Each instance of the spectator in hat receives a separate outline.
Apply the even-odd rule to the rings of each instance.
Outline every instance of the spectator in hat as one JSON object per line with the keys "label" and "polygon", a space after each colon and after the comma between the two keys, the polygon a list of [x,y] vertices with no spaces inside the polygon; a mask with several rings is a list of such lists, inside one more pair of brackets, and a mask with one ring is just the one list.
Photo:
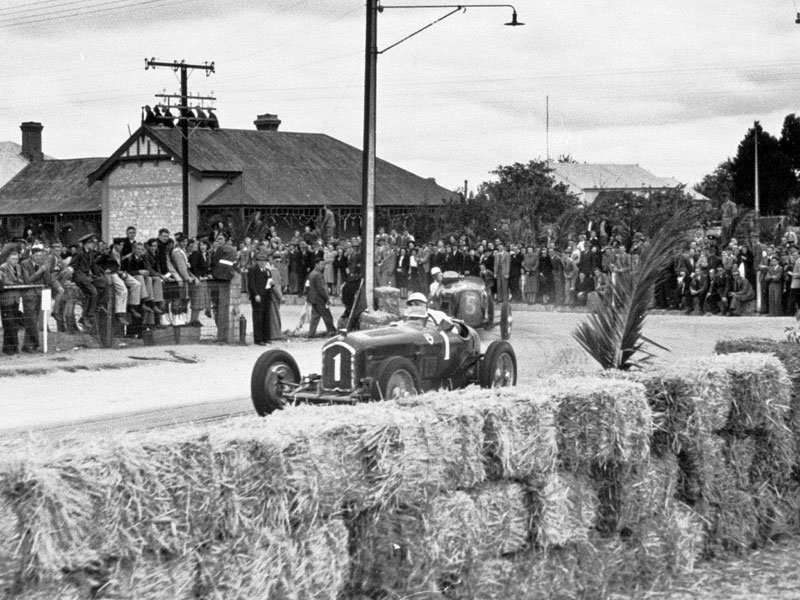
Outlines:
{"label": "spectator in hat", "polygon": [[97,237],[91,233],[79,238],[80,245],[71,263],[73,270],[73,281],[83,293],[84,297],[83,312],[79,324],[90,331],[96,328],[95,316],[98,311],[106,312],[105,304],[107,284],[104,271],[99,262],[99,255],[96,249]]}
{"label": "spectator in hat", "polygon": [[268,267],[269,256],[266,249],[261,249],[256,256],[257,266],[247,271],[247,287],[252,309],[253,329],[254,344],[262,346],[266,345],[272,338],[270,327],[270,314],[274,283],[272,274]]}
{"label": "spectator in hat", "polygon": [[309,338],[315,337],[317,328],[320,318],[323,319],[329,335],[334,335],[336,330],[329,307],[329,298],[323,275],[324,264],[324,260],[318,260],[314,268],[308,278],[308,295],[307,300],[311,307],[311,315],[309,325]]}

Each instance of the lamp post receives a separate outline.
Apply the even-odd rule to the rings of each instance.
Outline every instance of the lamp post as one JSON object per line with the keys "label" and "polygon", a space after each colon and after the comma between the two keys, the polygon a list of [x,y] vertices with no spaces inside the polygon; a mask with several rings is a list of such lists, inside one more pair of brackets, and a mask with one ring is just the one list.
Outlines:
{"label": "lamp post", "polygon": [[[362,241],[361,254],[362,272],[368,309],[373,307],[375,222],[376,154],[376,88],[377,56],[398,45],[459,11],[464,11],[468,8],[512,8],[512,20],[504,25],[511,26],[520,26],[525,24],[518,21],[516,9],[510,4],[477,4],[395,5],[382,6],[378,0],[367,0],[364,102],[363,147],[362,164]],[[452,9],[448,13],[380,51],[377,47],[377,21],[378,13],[386,9],[420,9],[422,8],[437,8]]]}

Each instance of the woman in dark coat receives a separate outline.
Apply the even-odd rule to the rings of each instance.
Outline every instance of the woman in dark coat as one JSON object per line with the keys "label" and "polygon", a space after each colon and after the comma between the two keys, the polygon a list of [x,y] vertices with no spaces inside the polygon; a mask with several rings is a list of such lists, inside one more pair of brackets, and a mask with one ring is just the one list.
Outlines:
{"label": "woman in dark coat", "polygon": [[542,304],[548,304],[552,295],[553,287],[553,267],[551,259],[546,248],[542,248],[540,252],[539,263],[539,292]]}
{"label": "woman in dark coat", "polygon": [[196,248],[190,253],[188,259],[190,272],[194,277],[198,279],[198,282],[189,286],[189,290],[191,310],[190,325],[201,325],[199,318],[201,311],[210,309],[210,302],[207,281],[211,276],[209,245],[205,239],[200,239],[196,244]]}
{"label": "woman in dark coat", "polygon": [[396,287],[400,289],[400,294],[401,298],[406,298],[408,289],[410,259],[406,247],[400,246],[398,250],[395,266],[395,273],[394,275]]}

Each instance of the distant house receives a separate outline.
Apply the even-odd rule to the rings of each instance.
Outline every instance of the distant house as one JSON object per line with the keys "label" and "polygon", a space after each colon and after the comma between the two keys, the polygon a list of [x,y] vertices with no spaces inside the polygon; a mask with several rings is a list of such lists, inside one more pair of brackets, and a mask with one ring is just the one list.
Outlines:
{"label": "distant house", "polygon": [[[253,130],[195,128],[189,135],[189,234],[206,234],[217,221],[241,236],[257,211],[261,213],[267,225],[275,225],[281,237],[290,235],[317,217],[325,203],[334,211],[339,235],[355,235],[360,231],[362,151],[325,134],[280,132],[276,115],[259,115]],[[32,224],[63,238],[62,226],[66,223],[73,231],[95,228],[106,239],[123,235],[127,226],[135,225],[142,240],[155,235],[162,226],[173,232],[182,231],[182,167],[181,134],[179,128],[141,126],[110,157],[66,160],[41,160],[30,164],[0,189],[0,218],[13,223],[14,235]],[[384,160],[376,161],[376,208],[398,215],[416,206],[437,207],[455,196],[453,192]]]}
{"label": "distant house", "polygon": [[[280,122],[275,115],[260,115],[253,130],[197,128],[190,135],[189,160],[189,229],[192,234],[209,232],[212,224],[220,221],[227,227],[241,233],[256,212],[260,212],[268,225],[275,225],[281,236],[289,235],[317,217],[325,203],[334,211],[339,234],[356,235],[360,229],[362,151],[324,134],[284,132],[277,131]],[[136,225],[143,237],[155,234],[161,226],[178,232],[182,227],[181,131],[177,128],[142,126],[89,177],[88,184],[101,186],[103,224],[102,231],[105,237],[122,235],[128,225]],[[455,195],[432,180],[423,178],[385,161],[378,160],[376,168],[376,207],[400,213],[418,205],[438,206]]]}
{"label": "distant house", "polygon": [[[589,164],[552,162],[547,165],[553,170],[550,174],[557,183],[562,183],[586,205],[592,204],[602,192],[614,191],[647,194],[653,191],[681,188],[685,185],[675,179],[656,176],[637,164]],[[700,200],[706,198],[690,188],[684,188],[684,192]]]}
{"label": "distant house", "polygon": [[103,162],[104,158],[58,160],[47,157],[42,153],[42,124],[34,122],[22,123],[22,146],[9,142],[0,143],[0,164],[9,177],[0,186],[0,242],[8,239],[23,237],[29,229],[36,235],[50,239],[58,235],[67,243],[72,243],[85,233],[91,231],[99,231],[100,219],[100,186],[90,187],[87,183],[89,174]]}

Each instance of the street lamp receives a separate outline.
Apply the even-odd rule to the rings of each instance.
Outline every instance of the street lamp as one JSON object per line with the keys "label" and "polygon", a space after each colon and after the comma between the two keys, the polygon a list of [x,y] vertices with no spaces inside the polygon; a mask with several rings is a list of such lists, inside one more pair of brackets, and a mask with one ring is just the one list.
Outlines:
{"label": "street lamp", "polygon": [[[362,169],[362,243],[361,254],[362,272],[368,308],[373,306],[375,225],[375,174],[376,152],[376,68],[378,55],[383,53],[438,23],[457,12],[465,12],[467,8],[510,8],[512,12],[512,20],[504,25],[515,26],[525,25],[519,21],[515,7],[510,4],[453,4],[417,5],[381,5],[378,0],[367,0],[366,31],[364,113]],[[437,8],[452,9],[448,13],[380,51],[377,47],[377,14],[387,9],[419,9],[422,8]]]}

